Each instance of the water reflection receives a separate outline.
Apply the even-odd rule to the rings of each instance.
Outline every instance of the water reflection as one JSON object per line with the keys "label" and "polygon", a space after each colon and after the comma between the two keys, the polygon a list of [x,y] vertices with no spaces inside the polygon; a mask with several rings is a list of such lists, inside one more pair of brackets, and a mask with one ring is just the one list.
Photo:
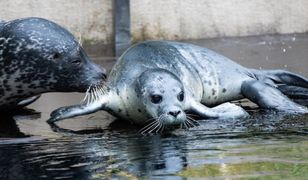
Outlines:
{"label": "water reflection", "polygon": [[[304,149],[308,148],[307,127],[307,116],[294,116],[276,115],[271,113],[265,114],[260,113],[260,116],[240,121],[222,120],[218,121],[200,120],[200,126],[187,131],[183,130],[177,130],[162,135],[142,136],[133,128],[126,129],[111,127],[100,132],[88,131],[61,131],[62,138],[48,139],[25,143],[8,145],[0,144],[0,179],[31,179],[44,178],[83,179],[133,177],[175,179],[179,179],[183,176],[194,176],[194,173],[218,171],[227,174],[232,170],[232,164],[241,164],[259,162],[286,162],[290,164],[299,163],[307,165],[308,154]],[[206,164],[218,166],[201,168]],[[202,169],[192,170],[193,166]],[[287,154],[293,150],[294,154]]]}
{"label": "water reflection", "polygon": [[27,137],[30,135],[27,135],[20,131],[20,130],[16,122],[16,120],[31,120],[40,118],[40,113],[35,111],[35,110],[24,108],[26,109],[17,110],[13,112],[9,112],[5,113],[3,112],[1,113],[0,128],[0,139],[3,138],[18,138]]}
{"label": "water reflection", "polygon": [[63,178],[86,179],[98,177],[110,177],[108,173],[125,172],[144,177],[159,176],[166,174],[172,174],[178,172],[186,166],[186,162],[185,141],[179,140],[173,141],[172,137],[168,137],[161,139],[160,135],[144,137],[133,136],[129,137],[121,135],[100,134],[95,136],[66,138],[58,139],[55,141],[42,141],[38,143],[24,144],[19,144],[8,146],[1,146],[0,151],[0,155],[1,179],[34,179],[38,177],[43,178]]}

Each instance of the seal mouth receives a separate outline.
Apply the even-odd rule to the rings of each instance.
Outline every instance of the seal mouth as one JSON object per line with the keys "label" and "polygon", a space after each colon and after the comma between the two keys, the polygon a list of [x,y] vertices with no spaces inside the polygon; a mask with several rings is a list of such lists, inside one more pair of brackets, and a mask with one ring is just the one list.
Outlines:
{"label": "seal mouth", "polygon": [[186,129],[192,128],[200,125],[199,124],[199,123],[188,114],[186,114],[186,118],[184,120],[180,120],[176,119],[177,120],[173,123],[167,123],[163,120],[167,119],[166,114],[162,114],[164,115],[160,115],[158,118],[154,118],[147,120],[150,122],[138,131],[143,135],[150,134],[158,134],[163,132],[164,130],[169,129],[177,129],[175,128]]}

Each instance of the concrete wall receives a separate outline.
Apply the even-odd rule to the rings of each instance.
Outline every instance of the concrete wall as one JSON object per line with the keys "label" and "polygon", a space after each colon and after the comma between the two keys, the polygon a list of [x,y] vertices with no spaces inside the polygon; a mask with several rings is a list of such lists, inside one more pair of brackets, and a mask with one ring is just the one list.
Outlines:
{"label": "concrete wall", "polygon": [[263,34],[304,32],[308,31],[308,0],[131,0],[131,6],[132,32],[134,40],[155,39],[192,39],[227,36],[242,36]]}
{"label": "concrete wall", "polygon": [[113,19],[112,0],[0,0],[0,19],[5,20],[9,20],[17,18],[32,16],[47,18],[56,22],[69,29],[78,39],[81,35],[82,40],[85,41],[108,43],[112,43],[113,39]]}
{"label": "concrete wall", "polygon": [[[295,33],[308,32],[308,0],[131,0],[131,26],[133,41],[137,41],[149,39],[190,39],[207,38],[225,36],[240,36],[264,34],[275,33]],[[100,42],[106,44],[113,43],[113,0],[0,0],[0,19],[7,20],[29,16],[36,16],[48,18],[66,27],[78,37],[81,35],[83,40],[87,42]]]}

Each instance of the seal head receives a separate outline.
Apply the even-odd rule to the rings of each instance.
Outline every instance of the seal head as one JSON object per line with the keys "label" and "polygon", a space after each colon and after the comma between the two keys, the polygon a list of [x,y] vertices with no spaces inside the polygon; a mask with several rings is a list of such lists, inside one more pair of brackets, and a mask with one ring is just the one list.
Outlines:
{"label": "seal head", "polygon": [[179,79],[173,74],[169,71],[162,69],[151,69],[142,73],[139,77],[137,83],[137,87],[140,100],[143,104],[147,112],[150,116],[155,118],[161,123],[166,126],[175,125],[179,125],[186,121],[186,115],[183,110],[185,105],[185,95],[183,85]]}
{"label": "seal head", "polygon": [[30,97],[35,96],[47,92],[85,92],[89,86],[95,84],[100,84],[106,77],[106,71],[102,68],[92,62],[83,49],[70,32],[57,24],[43,18],[29,18],[19,19],[0,24],[0,85],[0,110],[7,109],[16,108],[18,103]]}
{"label": "seal head", "polygon": [[28,87],[35,88],[40,88],[49,91],[59,91],[63,92],[76,91],[84,92],[91,84],[99,83],[105,76],[105,70],[94,64],[85,53],[83,49],[70,32],[53,22],[39,18],[26,18],[24,19],[18,19],[4,24],[4,25],[0,33],[0,45],[1,49],[0,56],[0,67],[2,67],[1,76],[4,79],[9,79],[14,73],[14,79],[16,84],[29,84]]}

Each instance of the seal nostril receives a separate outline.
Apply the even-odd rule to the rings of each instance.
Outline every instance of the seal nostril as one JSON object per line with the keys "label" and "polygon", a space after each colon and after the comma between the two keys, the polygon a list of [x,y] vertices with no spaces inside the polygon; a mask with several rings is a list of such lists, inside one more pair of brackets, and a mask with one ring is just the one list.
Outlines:
{"label": "seal nostril", "polygon": [[171,116],[177,117],[177,115],[178,115],[182,112],[180,111],[171,111],[167,114],[173,115]]}

